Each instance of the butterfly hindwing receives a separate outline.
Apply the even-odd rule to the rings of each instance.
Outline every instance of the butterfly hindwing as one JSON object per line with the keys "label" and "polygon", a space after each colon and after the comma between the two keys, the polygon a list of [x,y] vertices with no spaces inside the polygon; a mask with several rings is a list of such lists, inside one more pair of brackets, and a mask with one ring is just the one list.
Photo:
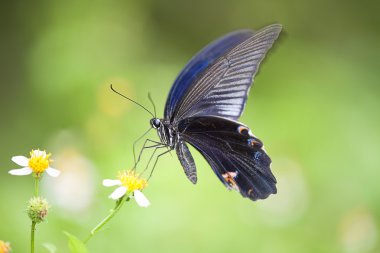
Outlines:
{"label": "butterfly hindwing", "polygon": [[181,138],[195,147],[206,159],[220,180],[224,183],[227,188],[239,191],[243,196],[254,200],[267,198],[271,194],[276,193],[276,181],[270,169],[271,160],[264,150],[262,142],[253,135],[247,126],[235,121],[212,116],[197,117],[187,118],[179,123],[178,130],[181,134]]}

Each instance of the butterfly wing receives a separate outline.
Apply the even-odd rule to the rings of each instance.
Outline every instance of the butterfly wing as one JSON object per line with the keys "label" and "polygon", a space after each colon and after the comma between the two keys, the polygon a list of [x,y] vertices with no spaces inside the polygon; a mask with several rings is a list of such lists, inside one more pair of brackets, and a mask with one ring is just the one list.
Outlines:
{"label": "butterfly wing", "polygon": [[[165,119],[170,119],[170,122],[178,122],[182,119],[189,117],[202,116],[218,116],[236,120],[240,117],[245,105],[248,93],[260,63],[269,49],[277,38],[281,30],[281,25],[275,24],[266,27],[256,32],[247,33],[247,31],[226,36],[208,47],[192,60],[176,80],[169,95],[165,110]],[[208,53],[215,49],[215,53],[208,58]],[[191,78],[186,79],[188,74]]]}
{"label": "butterfly wing", "polygon": [[165,107],[165,112],[164,116],[167,120],[167,118],[171,118],[175,110],[181,99],[206,69],[227,52],[240,43],[253,35],[253,32],[249,30],[241,30],[226,35],[219,39],[211,43],[204,48],[194,56],[184,68],[178,76],[175,81],[169,93]]}
{"label": "butterfly wing", "polygon": [[236,121],[214,116],[202,116],[183,119],[178,125],[178,129],[181,139],[189,143],[197,149],[206,159],[218,177],[228,189],[234,189],[240,192],[242,196],[247,197],[253,200],[264,199],[277,192],[276,187],[276,180],[270,169],[271,160],[264,150],[262,142],[253,135],[248,127]]}

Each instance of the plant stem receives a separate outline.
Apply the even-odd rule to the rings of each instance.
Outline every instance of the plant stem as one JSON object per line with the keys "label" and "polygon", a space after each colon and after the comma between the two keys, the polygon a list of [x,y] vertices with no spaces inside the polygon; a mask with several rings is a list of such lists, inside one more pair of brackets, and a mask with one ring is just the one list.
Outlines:
{"label": "plant stem", "polygon": [[31,231],[31,253],[34,253],[34,247],[35,235],[35,231],[36,223],[34,222],[32,222]]}
{"label": "plant stem", "polygon": [[[33,220],[32,222],[31,231],[31,253],[34,253],[35,236],[36,224]],[[35,197],[38,197],[39,193],[39,181],[40,177],[38,176],[36,176],[35,179]]]}
{"label": "plant stem", "polygon": [[117,201],[116,204],[115,208],[111,209],[110,214],[108,215],[99,223],[91,230],[90,234],[84,241],[84,243],[87,243],[102,227],[109,222],[121,208],[126,201],[127,197],[127,194],[125,194],[122,198]]}
{"label": "plant stem", "polygon": [[39,181],[40,177],[36,176],[38,177],[35,177],[35,197],[38,197],[39,193]]}

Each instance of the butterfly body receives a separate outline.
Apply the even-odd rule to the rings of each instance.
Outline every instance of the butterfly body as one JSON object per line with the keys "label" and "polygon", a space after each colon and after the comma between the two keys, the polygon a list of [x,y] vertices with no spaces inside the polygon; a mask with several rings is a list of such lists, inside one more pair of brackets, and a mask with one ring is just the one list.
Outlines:
{"label": "butterfly body", "polygon": [[242,30],[227,35],[210,44],[198,53],[186,66],[177,78],[172,87],[167,100],[163,119],[153,118],[150,122],[152,127],[156,129],[161,142],[171,150],[175,150],[186,175],[192,183],[197,183],[197,175],[194,160],[188,148],[187,143],[191,145],[201,153],[222,183],[229,189],[237,190],[243,197],[247,197],[252,200],[263,199],[277,192],[276,185],[276,180],[270,169],[271,160],[264,150],[262,142],[254,136],[248,126],[237,121],[244,109],[250,88],[261,61],[278,36],[281,30],[281,25],[270,25],[256,32],[248,30]]}
{"label": "butterfly body", "polygon": [[171,149],[174,149],[177,143],[178,137],[177,131],[170,122],[164,120],[162,119],[154,118],[152,119],[151,120],[151,126],[156,129],[161,142]]}

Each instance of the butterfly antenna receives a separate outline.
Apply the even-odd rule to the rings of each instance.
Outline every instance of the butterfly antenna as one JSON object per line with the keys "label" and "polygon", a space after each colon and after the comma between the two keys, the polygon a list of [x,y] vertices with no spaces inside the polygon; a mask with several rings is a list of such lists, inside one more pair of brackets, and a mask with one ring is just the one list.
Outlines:
{"label": "butterfly antenna", "polygon": [[151,117],[155,117],[156,116],[151,113],[153,112],[151,112],[146,108],[142,105],[128,97],[115,90],[112,85],[111,83],[110,87],[112,91],[121,96],[134,103],[142,108],[146,111],[151,115],[153,116]]}
{"label": "butterfly antenna", "polygon": [[154,116],[156,119],[156,108],[153,100],[151,96],[150,92],[148,92],[148,97],[153,106],[154,112]]}

